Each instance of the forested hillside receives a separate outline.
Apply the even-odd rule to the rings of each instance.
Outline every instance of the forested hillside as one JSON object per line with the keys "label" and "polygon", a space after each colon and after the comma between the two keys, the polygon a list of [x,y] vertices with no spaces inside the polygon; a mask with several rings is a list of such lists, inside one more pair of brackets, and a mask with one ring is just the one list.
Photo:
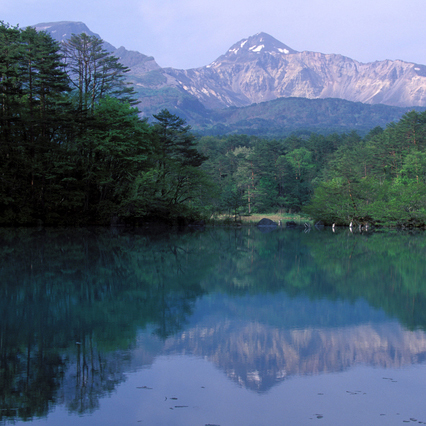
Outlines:
{"label": "forested hillside", "polygon": [[[275,139],[251,135],[195,136],[184,120],[164,109],[154,114],[152,123],[140,118],[140,111],[134,107],[134,90],[124,79],[128,69],[102,47],[102,39],[84,34],[74,35],[61,46],[45,33],[29,28],[24,30],[1,24],[0,33],[0,225],[30,225],[139,224],[154,220],[170,223],[183,223],[224,213],[237,218],[242,214],[274,212],[305,212],[326,223],[425,226],[426,219],[426,112],[409,112],[397,123],[392,122],[386,128],[376,127],[362,137],[357,131],[323,134],[300,132],[286,137],[277,135]],[[354,124],[367,117],[362,109],[353,113]],[[332,108],[332,100],[311,113],[321,118],[321,108]],[[257,124],[247,117],[247,126],[253,134]],[[346,108],[340,100],[335,108]]]}
{"label": "forested hillside", "polygon": [[[413,108],[391,106],[379,104],[371,105],[334,98],[320,99],[294,98],[281,98],[271,101],[238,108],[230,108],[218,110],[205,110],[203,117],[188,117],[188,121],[197,133],[213,136],[220,135],[245,134],[273,138],[287,137],[293,134],[308,136],[312,133],[318,133],[324,135],[335,133],[350,132],[355,129],[360,135],[365,136],[373,128],[378,126],[385,127],[388,123],[400,120],[404,114],[414,109]],[[416,107],[415,110],[420,112],[424,111],[425,107]]]}

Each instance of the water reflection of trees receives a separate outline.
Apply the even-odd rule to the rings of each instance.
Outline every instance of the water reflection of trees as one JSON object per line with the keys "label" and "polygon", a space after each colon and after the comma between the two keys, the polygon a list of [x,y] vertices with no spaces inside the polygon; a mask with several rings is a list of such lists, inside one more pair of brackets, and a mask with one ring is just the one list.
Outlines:
{"label": "water reflection of trees", "polygon": [[327,232],[322,239],[321,245],[318,241],[309,242],[309,249],[315,261],[321,268],[328,282],[332,283],[333,292],[339,297],[349,300],[361,298],[368,301],[371,306],[382,309],[389,315],[396,318],[410,329],[420,328],[426,331],[426,263],[426,233],[374,233],[367,235],[353,235],[345,230],[336,235]]}
{"label": "water reflection of trees", "polygon": [[[19,417],[23,419],[45,415],[55,403],[65,403],[69,410],[80,413],[96,409],[100,397],[110,392],[125,378],[124,373],[130,364],[128,350],[134,348],[138,330],[149,328],[163,341],[183,329],[192,316],[195,301],[204,294],[248,295],[285,293],[290,298],[305,296],[312,300],[342,300],[352,303],[360,299],[396,318],[410,328],[426,328],[426,271],[425,264],[426,239],[423,234],[413,235],[373,234],[368,236],[352,235],[346,232],[305,234],[282,229],[266,234],[252,228],[210,230],[195,233],[152,235],[135,232],[115,232],[108,230],[0,230],[0,384],[2,391],[0,402],[0,419]],[[294,310],[289,303],[284,316],[278,309],[246,305],[229,307],[240,320],[256,320],[264,327],[273,327],[282,341],[282,331],[291,323],[303,328],[313,323],[347,325],[354,321],[354,310],[343,309],[330,318],[301,311],[295,302]],[[271,373],[268,381],[272,383],[287,367],[270,350],[268,359],[256,358],[261,365],[240,362],[232,375],[256,382],[256,372],[265,364]],[[228,342],[234,354],[241,337],[235,336],[234,342]],[[217,356],[226,371],[226,355]],[[282,352],[292,351],[289,343]]]}
{"label": "water reflection of trees", "polygon": [[194,301],[204,292],[198,284],[211,267],[212,255],[201,256],[192,236],[168,235],[166,239],[100,230],[1,230],[0,268],[0,384],[2,391],[0,402],[0,418],[28,418],[45,415],[54,402],[65,401],[70,411],[85,412],[97,407],[99,397],[113,389],[124,378],[125,354],[115,359],[120,350],[127,350],[135,344],[137,331],[153,324],[156,332],[163,339],[181,329],[192,312]]}
{"label": "water reflection of trees", "polygon": [[328,232],[305,234],[299,231],[281,230],[264,235],[253,228],[238,236],[233,236],[230,232],[224,240],[220,264],[203,283],[207,290],[215,289],[233,294],[248,294],[271,293],[282,291],[291,296],[305,295],[312,299],[346,300],[353,302],[359,299],[367,300],[371,307],[384,310],[388,315],[397,318],[410,329],[419,328],[426,329],[426,265],[424,261],[426,257],[426,235],[422,233],[411,234],[405,233],[373,233],[368,235],[352,234],[345,229],[335,234]]}

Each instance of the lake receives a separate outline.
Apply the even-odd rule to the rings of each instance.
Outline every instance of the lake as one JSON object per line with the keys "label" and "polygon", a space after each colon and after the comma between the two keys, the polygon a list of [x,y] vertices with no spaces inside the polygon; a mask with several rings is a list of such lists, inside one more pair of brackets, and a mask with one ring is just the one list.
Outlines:
{"label": "lake", "polygon": [[0,424],[62,426],[156,425],[163,426],[379,425],[426,424],[426,233],[398,232],[350,233],[348,229],[299,230],[278,228],[269,232],[254,227],[237,229],[221,228],[177,232],[112,229],[0,229]]}

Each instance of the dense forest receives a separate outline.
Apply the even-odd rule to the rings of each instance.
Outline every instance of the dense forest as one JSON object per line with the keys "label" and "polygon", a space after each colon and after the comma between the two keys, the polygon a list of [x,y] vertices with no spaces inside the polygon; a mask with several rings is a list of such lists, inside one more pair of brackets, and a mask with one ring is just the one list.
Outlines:
{"label": "dense forest", "polygon": [[363,139],[355,131],[345,134],[332,134],[327,136],[312,134],[308,137],[291,136],[282,140],[261,139],[247,136],[231,136],[224,138],[202,137],[198,148],[210,159],[202,166],[220,188],[220,211],[229,210],[236,214],[258,212],[293,212],[302,211],[308,214],[315,220],[321,220],[326,224],[346,225],[350,223],[354,225],[399,226],[423,227],[426,223],[426,113],[410,111],[397,123],[390,123],[386,128],[375,127]]}
{"label": "dense forest", "polygon": [[344,225],[349,223],[402,226],[424,226],[426,222],[426,112],[407,112],[399,122],[375,128],[362,138],[356,131],[324,135],[302,133],[274,139],[250,135],[196,136],[181,118],[164,109],[153,115],[153,121],[142,119],[133,99],[134,89],[125,81],[128,69],[102,47],[102,40],[85,34],[73,35],[69,41],[60,45],[45,33],[0,24],[0,225],[36,225],[139,224],[152,221],[180,223],[209,218],[225,213],[236,218],[243,214],[274,212],[287,213],[303,211],[316,220]]}
{"label": "dense forest", "polygon": [[102,48],[102,40],[85,34],[75,35],[61,47],[48,35],[30,28],[23,30],[2,24],[0,31],[0,224],[26,225],[43,224],[107,224],[153,218],[168,221],[200,215],[203,207],[205,190],[209,185],[203,185],[204,173],[198,168],[205,159],[196,149],[196,141],[183,120],[163,110],[155,115],[156,123],[150,125],[139,117],[139,110],[131,105],[133,89],[125,83],[125,74],[128,70]]}

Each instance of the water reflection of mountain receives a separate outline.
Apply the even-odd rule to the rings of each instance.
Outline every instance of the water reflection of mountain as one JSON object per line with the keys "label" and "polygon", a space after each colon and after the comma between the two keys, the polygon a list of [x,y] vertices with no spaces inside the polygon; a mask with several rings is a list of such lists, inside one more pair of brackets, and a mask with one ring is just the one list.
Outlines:
{"label": "water reflection of mountain", "polygon": [[409,331],[404,329],[396,322],[376,324],[365,324],[351,327],[335,328],[316,328],[283,330],[259,323],[233,322],[224,321],[210,326],[196,326],[166,341],[164,349],[166,353],[183,353],[207,358],[225,372],[228,377],[243,386],[256,391],[266,391],[279,382],[295,375],[309,375],[323,373],[338,372],[360,364],[376,367],[395,368],[426,361],[426,334],[422,331]]}

